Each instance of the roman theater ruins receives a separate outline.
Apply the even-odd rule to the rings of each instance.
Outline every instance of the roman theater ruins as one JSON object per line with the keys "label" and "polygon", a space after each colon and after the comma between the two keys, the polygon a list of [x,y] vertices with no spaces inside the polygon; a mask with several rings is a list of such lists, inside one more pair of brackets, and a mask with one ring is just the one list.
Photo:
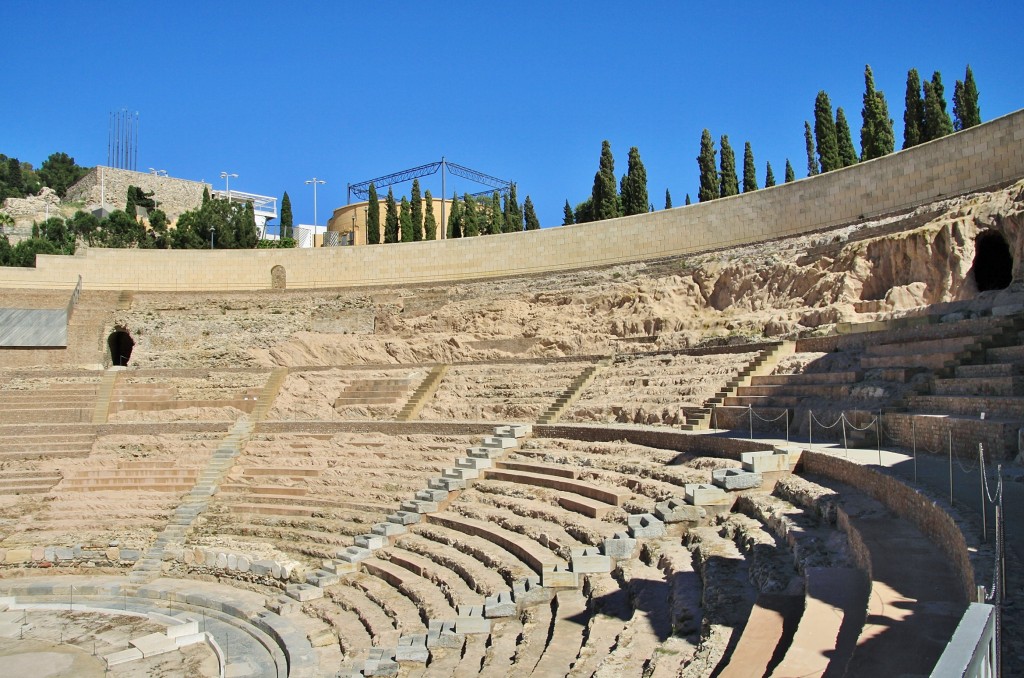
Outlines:
{"label": "roman theater ruins", "polygon": [[303,250],[205,251],[80,250],[74,257],[40,256],[34,269],[0,269],[0,665],[33,676],[868,676],[990,676],[1000,655],[1004,676],[1023,671],[1022,609],[1020,431],[1024,423],[1024,110],[935,141],[824,175],[708,203],[588,224],[457,240]]}

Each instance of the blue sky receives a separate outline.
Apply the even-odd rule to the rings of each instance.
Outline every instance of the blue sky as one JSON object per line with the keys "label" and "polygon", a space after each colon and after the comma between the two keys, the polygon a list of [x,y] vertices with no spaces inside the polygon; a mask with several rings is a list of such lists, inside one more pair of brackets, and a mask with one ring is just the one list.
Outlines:
{"label": "blue sky", "polygon": [[[618,176],[625,172],[628,148],[637,145],[647,169],[651,202],[660,210],[668,187],[677,206],[698,191],[697,155],[702,128],[728,135],[740,163],[744,141],[751,141],[762,186],[768,160],[780,182],[787,157],[804,177],[803,121],[811,119],[816,92],[823,89],[847,112],[858,148],[864,64],[872,65],[877,87],[885,92],[901,146],[905,73],[914,66],[925,76],[941,71],[951,112],[953,85],[970,63],[979,87],[984,121],[1024,107],[1024,71],[1019,32],[1024,20],[1022,4],[1001,2],[717,3],[651,2],[323,2],[129,2],[0,0],[0,26],[4,27],[0,152],[39,165],[52,151],[65,151],[87,166],[106,162],[108,112],[126,108],[140,113],[138,169],[163,168],[173,176],[221,184],[220,171],[237,172],[232,189],[277,196],[288,190],[298,223],[313,222],[312,176],[328,181],[318,192],[319,223],[346,200],[346,185],[442,158],[518,183],[520,201],[530,194],[544,227],[560,224],[565,199],[574,204],[589,196],[603,139],[611,141]],[[464,180],[449,180],[448,193],[483,189]],[[440,176],[423,180],[438,195]]]}

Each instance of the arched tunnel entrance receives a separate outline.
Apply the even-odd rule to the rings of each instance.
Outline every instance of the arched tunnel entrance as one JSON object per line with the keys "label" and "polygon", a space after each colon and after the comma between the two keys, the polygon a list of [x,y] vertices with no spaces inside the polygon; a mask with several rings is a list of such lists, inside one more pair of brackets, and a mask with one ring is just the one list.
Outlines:
{"label": "arched tunnel entrance", "polygon": [[972,270],[979,292],[1004,289],[1011,283],[1012,279],[1013,258],[1008,244],[1002,234],[993,230],[987,230],[978,234],[975,240],[975,256],[973,262]]}
{"label": "arched tunnel entrance", "polygon": [[129,333],[123,329],[117,329],[108,336],[108,344],[112,365],[117,366],[127,366],[135,343]]}

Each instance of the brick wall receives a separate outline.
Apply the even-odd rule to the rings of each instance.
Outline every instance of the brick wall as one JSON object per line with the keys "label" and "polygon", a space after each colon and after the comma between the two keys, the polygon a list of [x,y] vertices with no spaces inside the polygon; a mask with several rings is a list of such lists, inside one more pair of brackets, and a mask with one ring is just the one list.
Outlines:
{"label": "brick wall", "polygon": [[887,446],[895,445],[910,450],[916,446],[917,453],[948,455],[951,436],[953,453],[966,464],[977,458],[978,444],[982,444],[987,462],[996,462],[1014,459],[1018,455],[1017,442],[1019,423],[929,415],[918,415],[906,413],[885,413],[883,417],[883,443]]}
{"label": "brick wall", "polygon": [[816,231],[991,186],[1024,176],[1024,110],[904,151],[811,178],[750,193],[674,209],[592,223],[473,238],[359,247],[339,247],[299,250],[211,251],[111,250],[92,249],[74,257],[40,256],[33,272],[0,270],[0,286],[70,287],[81,273],[86,289],[135,290],[239,290],[271,288],[271,269],[284,266],[289,287],[304,288],[398,285],[435,281],[476,279],[582,268],[683,255]]}

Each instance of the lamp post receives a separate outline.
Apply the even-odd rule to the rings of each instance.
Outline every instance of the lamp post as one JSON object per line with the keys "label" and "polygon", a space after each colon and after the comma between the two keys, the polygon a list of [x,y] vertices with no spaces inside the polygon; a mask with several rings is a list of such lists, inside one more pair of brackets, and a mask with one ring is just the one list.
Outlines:
{"label": "lamp post", "polygon": [[312,183],[314,192],[314,227],[318,226],[317,219],[317,184],[321,185],[326,184],[325,180],[318,179],[317,177],[313,177],[313,178],[304,182],[304,183],[308,185]]}
{"label": "lamp post", "polygon": [[210,245],[211,251],[214,247],[214,226],[210,225]]}
{"label": "lamp post", "polygon": [[236,173],[229,173],[223,170],[220,174],[221,178],[225,179],[226,185],[226,194],[228,202],[230,203],[230,188],[229,186],[230,178],[238,178],[239,175]]}

